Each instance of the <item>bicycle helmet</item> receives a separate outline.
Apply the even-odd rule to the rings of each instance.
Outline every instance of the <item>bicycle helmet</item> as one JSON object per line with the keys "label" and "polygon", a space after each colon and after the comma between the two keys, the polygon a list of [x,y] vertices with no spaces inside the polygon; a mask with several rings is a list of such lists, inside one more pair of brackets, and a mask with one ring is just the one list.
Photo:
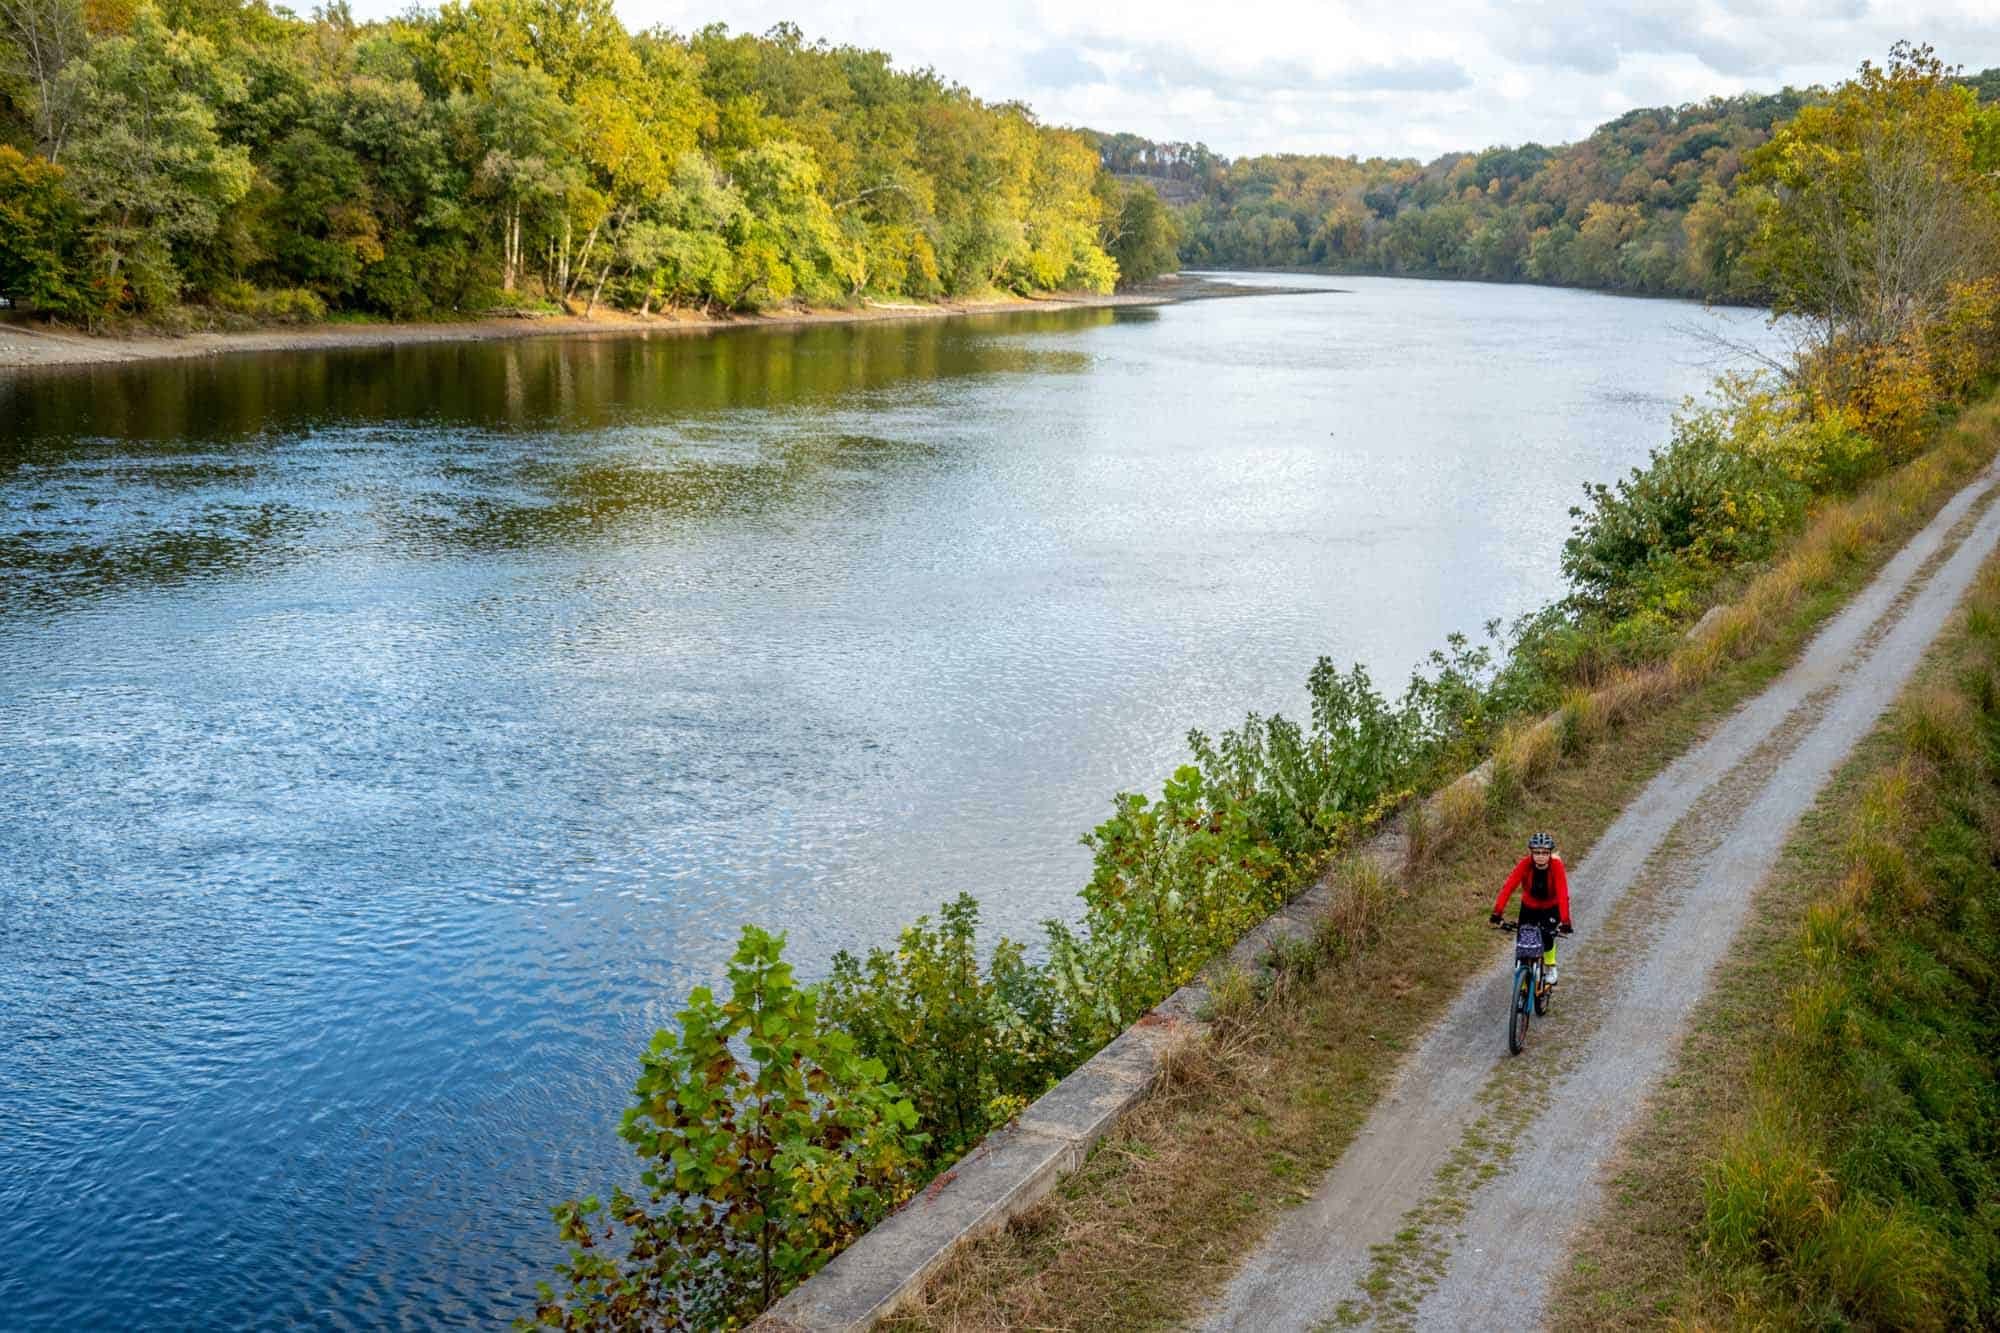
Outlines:
{"label": "bicycle helmet", "polygon": [[1545,850],[1553,852],[1555,846],[1555,841],[1551,833],[1545,832],[1536,832],[1529,837],[1527,846],[1530,852]]}

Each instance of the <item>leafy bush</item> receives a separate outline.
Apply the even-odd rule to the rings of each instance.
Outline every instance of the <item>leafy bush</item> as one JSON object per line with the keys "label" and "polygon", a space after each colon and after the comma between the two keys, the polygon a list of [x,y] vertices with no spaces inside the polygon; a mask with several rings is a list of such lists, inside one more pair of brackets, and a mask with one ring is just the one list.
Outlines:
{"label": "leafy bush", "polygon": [[[819,1267],[913,1190],[922,1149],[915,1110],[886,1079],[882,1064],[856,1054],[852,1037],[822,1020],[817,989],[798,986],[781,956],[784,939],[747,926],[729,969],[732,996],[720,1003],[706,987],[695,989],[679,1018],[679,1032],[657,1033],[619,1131],[645,1163],[646,1202],[615,1190],[607,1213],[596,1198],[563,1203],[553,1210],[571,1257],[558,1271],[569,1285],[563,1297],[542,1283],[535,1323],[570,1330],[616,1329],[663,1323],[670,1327],[727,1328],[745,1320]],[[621,1234],[627,1242],[624,1258],[609,1257],[599,1247]]]}
{"label": "leafy bush", "polygon": [[262,320],[281,322],[321,322],[327,317],[327,304],[317,293],[305,288],[258,289],[243,281],[228,281],[217,285],[211,296],[212,303],[220,309]]}
{"label": "leafy bush", "polygon": [[1059,1047],[1059,1030],[1048,1003],[1046,979],[1025,961],[1022,946],[1002,939],[983,970],[975,941],[979,912],[977,900],[963,893],[940,909],[937,926],[924,916],[903,931],[894,950],[872,949],[864,963],[845,951],[836,954],[825,990],[825,1019],[852,1035],[860,1050],[883,1064],[893,1082],[908,1093],[928,1134],[930,1161],[948,1164],[1061,1076],[1073,1063]]}
{"label": "leafy bush", "polygon": [[1622,617],[1648,610],[1684,613],[1720,572],[1769,555],[1780,537],[1802,519],[1808,488],[1765,459],[1732,447],[1726,413],[1699,409],[1677,417],[1668,447],[1652,452],[1648,465],[1612,485],[1586,485],[1587,505],[1570,511],[1579,522],[1563,549],[1562,569],[1581,597],[1592,606]]}
{"label": "leafy bush", "polygon": [[[734,997],[725,1005],[697,989],[674,1034],[657,1035],[622,1133],[647,1162],[648,1204],[616,1191],[607,1211],[594,1199],[557,1206],[554,1217],[571,1250],[564,1297],[545,1290],[536,1317],[547,1326],[593,1330],[642,1319],[720,1327],[754,1313],[822,1263],[928,1174],[941,1170],[1180,985],[1298,889],[1332,852],[1380,817],[1463,728],[1491,656],[1455,641],[1436,678],[1416,677],[1400,701],[1385,700],[1359,667],[1343,674],[1322,658],[1311,673],[1312,724],[1254,716],[1216,742],[1191,734],[1199,764],[1180,767],[1157,799],[1120,794],[1113,815],[1084,839],[1096,855],[1081,923],[1046,922],[1044,959],[1030,962],[1022,945],[1002,939],[982,964],[976,900],[963,894],[901,932],[896,949],[837,955],[824,986],[799,989],[781,959],[782,939],[748,927],[731,969]],[[1375,930],[1386,893],[1377,880],[1346,883],[1331,947],[1351,952]],[[624,1258],[601,1255],[603,1242],[624,1235]]]}

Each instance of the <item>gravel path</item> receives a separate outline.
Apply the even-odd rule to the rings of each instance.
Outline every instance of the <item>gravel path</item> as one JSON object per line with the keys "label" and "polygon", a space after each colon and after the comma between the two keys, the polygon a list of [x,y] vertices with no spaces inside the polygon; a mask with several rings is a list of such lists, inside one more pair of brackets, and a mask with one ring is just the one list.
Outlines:
{"label": "gravel path", "polygon": [[1493,969],[1470,986],[1411,1057],[1343,1160],[1246,1263],[1205,1321],[1207,1329],[1251,1331],[1344,1326],[1438,1329],[1538,1326],[1573,1225],[1596,1214],[1603,1166],[1676,1050],[1685,1023],[1800,815],[1901,691],[2000,537],[2000,463],[1959,494],[1815,639],[1789,671],[1653,780],[1570,873],[1577,935],[1564,943],[1563,980],[1548,1018],[1534,1025],[1523,1057],[1506,1055],[1504,1026],[1510,952],[1497,940]]}

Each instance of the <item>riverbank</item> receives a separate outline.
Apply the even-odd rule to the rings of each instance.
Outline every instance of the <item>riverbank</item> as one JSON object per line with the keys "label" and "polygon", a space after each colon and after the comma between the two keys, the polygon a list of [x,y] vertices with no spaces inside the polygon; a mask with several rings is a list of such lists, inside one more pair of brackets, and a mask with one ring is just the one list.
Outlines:
{"label": "riverbank", "polygon": [[742,327],[797,327],[838,323],[890,321],[1040,310],[1163,305],[1229,297],[1323,293],[1326,288],[1249,286],[1194,276],[1162,278],[1130,291],[1105,295],[1069,294],[927,304],[869,303],[858,308],[801,309],[775,314],[705,316],[696,311],[676,310],[642,317],[626,312],[607,312],[590,316],[490,317],[447,322],[295,325],[240,331],[102,336],[30,324],[0,324],[0,370],[53,366],[94,365],[266,352],[303,352],[450,342],[488,342],[523,338],[701,334]]}

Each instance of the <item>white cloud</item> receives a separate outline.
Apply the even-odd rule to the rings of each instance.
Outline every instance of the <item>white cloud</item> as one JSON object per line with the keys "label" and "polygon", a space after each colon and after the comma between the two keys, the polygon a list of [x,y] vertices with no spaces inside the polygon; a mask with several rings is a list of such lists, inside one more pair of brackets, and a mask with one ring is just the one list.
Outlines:
{"label": "white cloud", "polygon": [[[2000,26],[1991,22],[1995,0],[1529,0],[1444,0],[1419,6],[1403,0],[1339,0],[1326,4],[1114,0],[1088,5],[1022,0],[949,7],[930,0],[860,0],[834,7],[765,0],[617,0],[620,16],[633,28],[662,24],[683,31],[718,21],[751,33],[791,20],[810,37],[886,50],[900,66],[928,66],[990,100],[1025,100],[1049,124],[1083,124],[1170,140],[1201,140],[1224,154],[1283,151],[1429,156],[1446,149],[1574,140],[1623,109],[1737,92],[1837,81],[1902,38],[1932,41],[1946,60],[1974,70],[2000,64]],[[406,0],[357,0],[356,12],[376,16],[401,9]]]}

